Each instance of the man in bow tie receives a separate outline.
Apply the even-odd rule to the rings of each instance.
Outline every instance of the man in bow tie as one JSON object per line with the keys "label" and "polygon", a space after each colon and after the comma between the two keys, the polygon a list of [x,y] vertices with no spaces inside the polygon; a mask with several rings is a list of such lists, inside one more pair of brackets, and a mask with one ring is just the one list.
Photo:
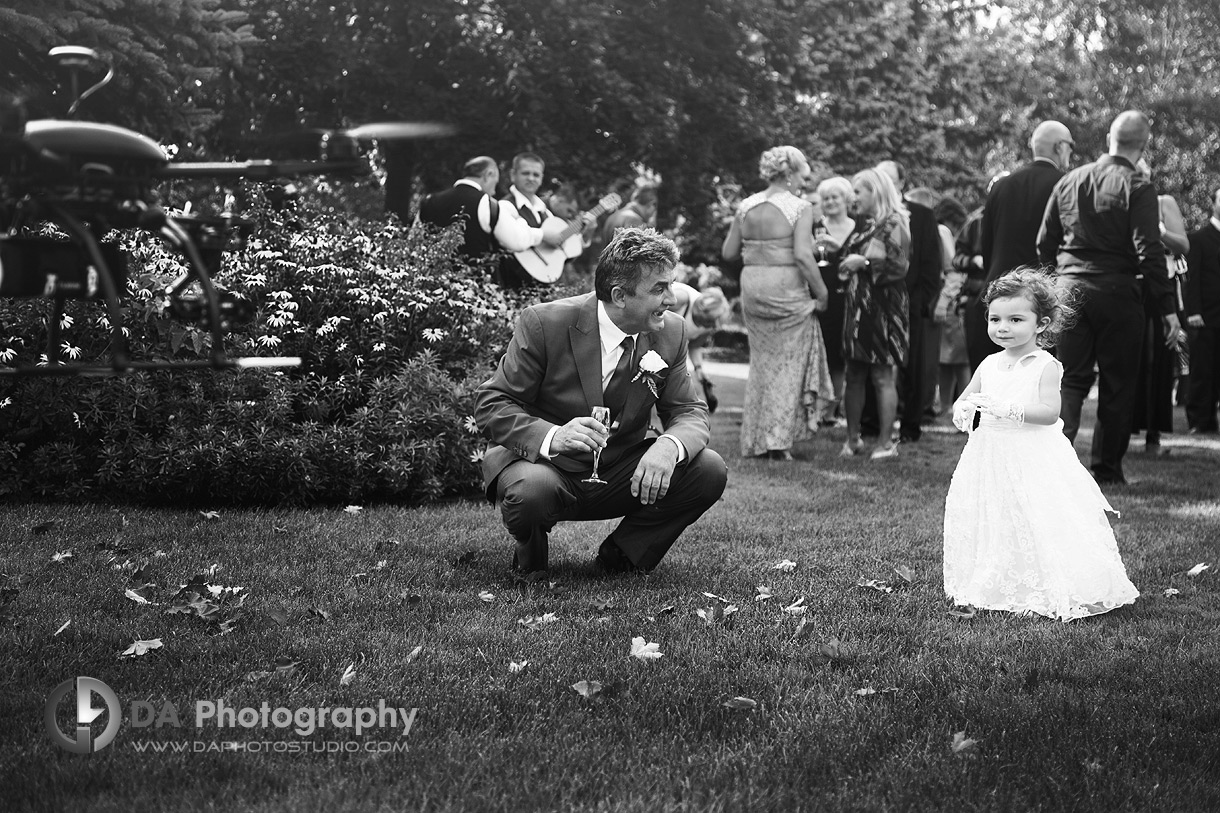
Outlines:
{"label": "man in bow tie", "polygon": [[[505,526],[516,541],[514,568],[527,576],[548,570],[548,533],[558,521],[624,518],[600,546],[594,565],[605,572],[649,571],[656,567],[678,536],[720,498],[728,478],[725,463],[707,444],[710,434],[708,407],[699,397],[689,370],[684,320],[672,313],[674,270],[679,255],[672,241],[651,229],[627,228],[619,231],[601,254],[595,273],[595,292],[526,308],[496,372],[478,389],[475,420],[491,443],[482,462],[488,498],[499,506]],[[654,404],[665,430],[659,438],[646,436]],[[595,451],[600,451],[599,472],[603,484],[588,482]],[[590,416],[596,405],[611,409],[608,426]]]}

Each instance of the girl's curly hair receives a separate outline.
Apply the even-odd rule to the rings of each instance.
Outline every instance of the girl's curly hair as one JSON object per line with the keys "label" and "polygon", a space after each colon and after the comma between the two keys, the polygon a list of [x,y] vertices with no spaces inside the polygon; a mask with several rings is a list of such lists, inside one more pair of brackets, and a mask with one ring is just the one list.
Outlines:
{"label": "girl's curly hair", "polygon": [[1075,321],[1076,311],[1071,288],[1063,284],[1055,274],[1035,267],[1021,266],[1004,274],[989,285],[982,298],[984,305],[989,306],[992,301],[1003,298],[1024,297],[1031,303],[1033,311],[1039,322],[1044,318],[1049,318],[1051,323],[1036,337],[1037,344],[1042,347],[1053,347],[1059,338]]}

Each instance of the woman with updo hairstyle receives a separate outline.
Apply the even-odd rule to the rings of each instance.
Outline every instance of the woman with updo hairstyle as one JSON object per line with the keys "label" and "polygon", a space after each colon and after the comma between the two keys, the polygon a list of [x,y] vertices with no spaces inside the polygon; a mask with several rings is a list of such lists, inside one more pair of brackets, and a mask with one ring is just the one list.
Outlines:
{"label": "woman with updo hairstyle", "polygon": [[889,176],[874,169],[865,169],[852,177],[859,215],[867,220],[864,228],[849,241],[838,267],[847,284],[842,345],[847,366],[844,400],[847,422],[847,440],[839,455],[850,458],[864,451],[860,431],[867,380],[871,378],[876,395],[880,432],[879,442],[869,457],[874,461],[896,457],[897,446],[890,437],[897,412],[896,366],[905,363],[909,342],[909,303],[905,280],[908,268],[911,237],[908,212]]}
{"label": "woman with updo hairstyle", "polygon": [[792,445],[816,432],[823,404],[834,397],[817,313],[826,309],[828,292],[813,258],[812,206],[799,196],[809,179],[810,167],[802,152],[793,146],[781,146],[764,151],[759,163],[760,178],[768,182],[768,188],[743,200],[721,250],[725,261],[743,260],[741,283],[742,315],[749,339],[750,359],[740,439],[742,455],[790,461]]}

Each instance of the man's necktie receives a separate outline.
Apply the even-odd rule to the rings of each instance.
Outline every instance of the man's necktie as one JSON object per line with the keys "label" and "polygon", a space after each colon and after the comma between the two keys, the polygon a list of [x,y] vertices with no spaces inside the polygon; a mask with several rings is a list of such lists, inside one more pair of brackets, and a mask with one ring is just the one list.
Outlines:
{"label": "man's necktie", "polygon": [[623,351],[604,393],[603,403],[610,408],[612,421],[617,421],[625,404],[628,385],[632,377],[632,369],[634,358],[634,337],[626,336],[621,344]]}

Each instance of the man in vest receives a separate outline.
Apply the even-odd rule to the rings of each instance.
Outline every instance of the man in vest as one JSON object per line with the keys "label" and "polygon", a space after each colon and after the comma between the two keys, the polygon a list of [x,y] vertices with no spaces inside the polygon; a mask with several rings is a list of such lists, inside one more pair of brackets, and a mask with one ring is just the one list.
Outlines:
{"label": "man in vest", "polygon": [[[521,152],[514,157],[510,176],[511,182],[508,194],[500,200],[511,205],[525,222],[532,228],[541,228],[543,221],[552,216],[546,202],[537,195],[544,178],[545,163],[539,156],[531,152]],[[507,288],[524,288],[537,283],[511,253],[501,258],[500,277],[501,285]]]}
{"label": "man in vest", "polygon": [[499,180],[499,170],[493,158],[480,156],[465,162],[463,176],[449,190],[426,196],[419,206],[418,222],[443,228],[459,221],[464,222],[464,241],[458,255],[471,264],[493,266],[500,250],[519,251],[538,245],[542,240],[542,231],[526,222],[509,203],[492,198]]}

